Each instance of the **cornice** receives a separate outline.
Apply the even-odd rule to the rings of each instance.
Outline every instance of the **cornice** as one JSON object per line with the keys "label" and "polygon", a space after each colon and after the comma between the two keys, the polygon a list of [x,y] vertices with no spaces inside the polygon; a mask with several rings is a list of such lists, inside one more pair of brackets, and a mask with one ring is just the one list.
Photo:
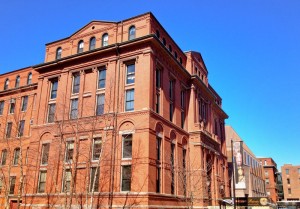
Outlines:
{"label": "cornice", "polygon": [[10,95],[12,94],[19,93],[32,90],[37,89],[38,84],[36,83],[34,83],[29,85],[23,86],[22,86],[15,88],[4,90],[0,91],[0,96]]}

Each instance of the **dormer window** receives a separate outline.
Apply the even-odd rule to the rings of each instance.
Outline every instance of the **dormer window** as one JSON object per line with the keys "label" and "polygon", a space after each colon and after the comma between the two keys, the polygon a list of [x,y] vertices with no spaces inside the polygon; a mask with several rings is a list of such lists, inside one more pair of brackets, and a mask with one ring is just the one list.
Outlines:
{"label": "dormer window", "polygon": [[103,33],[102,40],[102,47],[109,45],[108,44],[108,35],[106,32],[104,35]]}
{"label": "dormer window", "polygon": [[96,43],[96,38],[94,37],[93,36],[90,40],[89,50],[91,50],[95,49]]}
{"label": "dormer window", "polygon": [[15,88],[18,88],[20,85],[20,77],[19,75],[16,77]]}
{"label": "dormer window", "polygon": [[8,77],[5,81],[4,86],[4,90],[7,90],[9,86],[9,80]]}
{"label": "dormer window", "polygon": [[79,53],[83,52],[84,46],[84,41],[82,40],[78,42],[78,46],[77,53]]}
{"label": "dormer window", "polygon": [[61,58],[62,50],[62,49],[60,46],[58,49],[57,47],[56,54],[56,60]]}
{"label": "dormer window", "polygon": [[32,83],[32,74],[31,71],[28,75],[27,80],[27,85],[28,85]]}
{"label": "dormer window", "polygon": [[129,37],[128,39],[131,40],[135,39],[136,33],[136,31],[135,26],[131,26],[129,29],[129,35],[128,33]]}

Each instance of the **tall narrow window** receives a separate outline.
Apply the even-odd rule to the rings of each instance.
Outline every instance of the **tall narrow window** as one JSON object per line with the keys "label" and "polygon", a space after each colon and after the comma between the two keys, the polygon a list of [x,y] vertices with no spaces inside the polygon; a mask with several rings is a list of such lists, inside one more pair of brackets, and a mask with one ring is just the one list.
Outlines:
{"label": "tall narrow window", "polygon": [[70,169],[66,169],[64,174],[63,183],[63,192],[69,192],[70,190],[71,182],[72,174],[71,176],[71,171]]}
{"label": "tall narrow window", "polygon": [[128,66],[127,64],[127,69],[126,80],[126,84],[130,84],[135,83],[135,64],[129,64]]}
{"label": "tall narrow window", "polygon": [[103,47],[108,45],[108,35],[106,32],[104,35],[103,33],[102,40],[102,45]]}
{"label": "tall narrow window", "polygon": [[91,168],[90,179],[90,192],[98,192],[99,188],[99,184],[100,168],[98,167],[93,167]]}
{"label": "tall narrow window", "polygon": [[128,36],[129,34],[128,40],[132,40],[135,39],[136,35],[136,31],[135,26],[131,26],[129,29],[129,33]]}
{"label": "tall narrow window", "polygon": [[161,139],[162,138],[158,137],[156,139],[156,160],[159,161],[161,160]]}
{"label": "tall narrow window", "polygon": [[20,85],[20,77],[19,75],[16,77],[15,88],[18,88]]}
{"label": "tall narrow window", "polygon": [[104,112],[104,106],[105,98],[105,94],[100,94],[98,95],[97,96],[97,104],[96,115],[102,115]]}
{"label": "tall narrow window", "polygon": [[47,165],[48,163],[49,154],[50,144],[48,143],[44,144],[42,146],[41,164],[43,165]]}
{"label": "tall narrow window", "polygon": [[130,90],[126,90],[126,98],[125,111],[133,111],[134,109],[134,89],[128,89]]}
{"label": "tall narrow window", "polygon": [[97,38],[93,37],[90,39],[89,50],[92,50],[96,48],[96,39]]}
{"label": "tall narrow window", "polygon": [[11,137],[12,127],[12,122],[8,122],[7,124],[6,131],[6,138],[10,138]]}
{"label": "tall narrow window", "polygon": [[14,151],[13,165],[17,165],[19,161],[19,156],[20,158],[19,154],[20,156],[20,148],[16,148]]}
{"label": "tall narrow window", "polygon": [[0,115],[3,115],[4,105],[4,101],[0,101]]}
{"label": "tall narrow window", "polygon": [[289,169],[285,169],[286,174],[289,175]]}
{"label": "tall narrow window", "polygon": [[122,167],[122,182],[121,191],[130,191],[131,189],[131,165],[125,165],[123,166]]}
{"label": "tall narrow window", "polygon": [[12,114],[15,112],[15,105],[16,99],[12,99],[11,98],[10,103],[9,113]]}
{"label": "tall narrow window", "polygon": [[19,123],[18,132],[18,137],[22,137],[24,133],[25,120],[21,120]]}
{"label": "tall narrow window", "polygon": [[73,94],[78,93],[79,93],[80,85],[80,74],[78,73],[74,73],[73,76],[73,81],[72,92]]}
{"label": "tall narrow window", "polygon": [[70,119],[77,119],[78,115],[78,99],[76,98],[77,99],[72,99],[71,102],[71,108],[70,115]]}
{"label": "tall narrow window", "polygon": [[171,143],[171,194],[175,194],[175,155],[174,157],[175,153],[175,144]]}
{"label": "tall narrow window", "polygon": [[65,158],[65,162],[69,163],[72,162],[74,149],[74,142],[72,141],[70,141],[66,143],[66,149]]}
{"label": "tall narrow window", "polygon": [[92,156],[93,154],[92,160],[99,160],[100,158],[102,146],[102,142],[101,138],[94,138],[93,143],[93,151]]}
{"label": "tall narrow window", "polygon": [[48,106],[48,113],[47,122],[49,123],[53,123],[55,120],[55,116],[56,104],[54,103],[50,104]]}
{"label": "tall narrow window", "polygon": [[156,70],[156,88],[161,88],[161,70],[157,69]]}
{"label": "tall narrow window", "polygon": [[77,54],[78,53],[79,53],[83,52],[84,48],[84,41],[82,40],[78,42]]}
{"label": "tall narrow window", "polygon": [[104,68],[99,68],[98,71],[98,89],[105,88],[106,78],[106,69]]}
{"label": "tall narrow window", "polygon": [[183,170],[182,174],[183,180],[183,192],[185,197],[186,195],[187,182],[186,179],[186,150],[184,147],[182,151],[183,159],[183,163],[182,161],[183,166]]}
{"label": "tall narrow window", "polygon": [[10,194],[14,194],[16,180],[16,176],[11,176],[10,179],[9,195]]}
{"label": "tall narrow window", "polygon": [[288,194],[289,194],[293,193],[291,192],[291,188],[288,188]]}
{"label": "tall narrow window", "polygon": [[125,158],[132,158],[132,134],[127,134],[129,135],[124,135],[122,136],[123,144],[122,157]]}
{"label": "tall narrow window", "polygon": [[56,54],[56,60],[59,59],[61,59],[62,49],[60,46],[58,49],[57,47]]}
{"label": "tall narrow window", "polygon": [[172,121],[173,121],[174,109],[174,80],[170,80],[169,83],[169,96],[170,100],[169,109],[169,120]]}
{"label": "tall narrow window", "polygon": [[28,100],[28,96],[23,96],[22,99],[22,104],[21,111],[26,111],[27,109]]}
{"label": "tall narrow window", "polygon": [[159,115],[160,111],[160,95],[158,92],[156,95],[156,104],[155,109],[156,113],[158,113]]}
{"label": "tall narrow window", "polygon": [[45,192],[46,184],[46,176],[47,172],[46,170],[42,170],[42,172],[41,170],[39,176],[38,189],[38,193],[43,193]]}
{"label": "tall narrow window", "polygon": [[4,90],[7,90],[9,87],[9,80],[8,77],[5,81],[4,86]]}
{"label": "tall narrow window", "polygon": [[57,95],[58,83],[58,79],[57,78],[52,80],[51,81],[51,86],[50,99],[56,99]]}
{"label": "tall narrow window", "polygon": [[28,75],[27,80],[27,85],[30,85],[32,82],[32,74],[31,71]]}
{"label": "tall narrow window", "polygon": [[156,192],[159,193],[160,193],[161,183],[161,161],[160,163],[161,157],[161,139],[162,138],[158,137],[156,139]]}
{"label": "tall narrow window", "polygon": [[181,92],[181,128],[184,128],[185,120],[185,92],[183,89]]}
{"label": "tall narrow window", "polygon": [[1,165],[6,165],[7,154],[7,150],[5,148],[3,151],[2,149],[1,160]]}

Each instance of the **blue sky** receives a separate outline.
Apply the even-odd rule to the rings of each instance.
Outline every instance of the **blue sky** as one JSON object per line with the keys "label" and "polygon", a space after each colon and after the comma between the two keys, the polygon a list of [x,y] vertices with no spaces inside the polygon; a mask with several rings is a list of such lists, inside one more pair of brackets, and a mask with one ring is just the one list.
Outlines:
{"label": "blue sky", "polygon": [[226,123],[232,126],[257,156],[272,157],[277,163],[279,167],[285,163],[300,164],[300,78],[300,16],[300,0],[250,0],[230,0],[224,1],[218,0],[192,0],[188,1],[168,0],[112,0],[106,1],[96,0],[78,1],[80,0],[64,1],[13,0],[15,1],[2,1],[0,9],[0,37],[2,49],[0,53],[0,74],[43,62],[45,50],[45,44],[68,36],[88,23],[93,20],[100,20],[117,21],[151,11],[183,50],[192,50],[201,52],[209,72],[209,81],[223,99],[223,108],[230,117]]}

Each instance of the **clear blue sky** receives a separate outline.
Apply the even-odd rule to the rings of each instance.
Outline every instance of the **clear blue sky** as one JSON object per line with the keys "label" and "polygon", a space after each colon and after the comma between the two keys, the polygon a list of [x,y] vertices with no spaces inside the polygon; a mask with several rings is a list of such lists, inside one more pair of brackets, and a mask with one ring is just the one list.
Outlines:
{"label": "clear blue sky", "polygon": [[2,50],[0,50],[0,73],[3,73],[43,62],[45,50],[45,44],[68,36],[92,20],[100,20],[117,21],[151,11],[183,50],[193,50],[201,52],[209,72],[209,80],[212,85],[223,98],[223,108],[230,117],[226,122],[233,127],[257,156],[272,157],[277,163],[279,167],[285,163],[300,164],[300,38],[300,0],[225,0],[192,0],[188,1],[168,0],[86,0],[53,0],[49,1],[27,0],[2,1],[0,8],[0,37]]}

